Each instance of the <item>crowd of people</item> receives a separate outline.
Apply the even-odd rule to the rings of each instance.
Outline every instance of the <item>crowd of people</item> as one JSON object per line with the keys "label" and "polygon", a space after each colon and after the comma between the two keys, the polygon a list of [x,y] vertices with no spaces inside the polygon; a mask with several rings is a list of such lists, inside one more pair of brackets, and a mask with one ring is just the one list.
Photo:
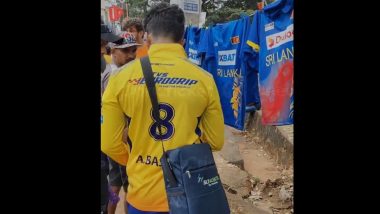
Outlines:
{"label": "crowd of people", "polygon": [[[129,62],[147,55],[147,47],[144,41],[144,32],[141,20],[132,19],[125,22],[123,27],[124,31],[118,35],[114,35],[107,27],[106,25],[102,23],[101,52],[103,59],[105,62],[105,66],[101,74],[101,93],[103,94],[108,82],[110,76],[123,69]],[[104,188],[104,195],[108,194],[109,201],[104,199],[102,211],[111,214],[115,213],[117,205],[120,200],[118,196],[122,186],[125,193],[127,192],[128,182],[125,166],[118,163],[102,153],[102,165],[106,166],[105,173],[108,177],[108,189]],[[125,129],[124,141],[126,144],[127,129]],[[126,206],[124,207],[125,213],[128,213]],[[103,182],[103,186],[107,186],[104,181]]]}
{"label": "crowd of people", "polygon": [[[176,5],[161,3],[151,8],[142,20],[132,19],[125,22],[123,26],[123,32],[118,35],[113,34],[103,23],[101,27],[101,90],[102,99],[101,122],[101,180],[102,196],[101,205],[102,213],[115,213],[116,207],[121,200],[124,205],[125,213],[134,214],[147,214],[170,213],[166,195],[163,176],[159,160],[162,155],[160,140],[164,142],[165,148],[172,149],[195,143],[208,143],[214,151],[220,150],[224,143],[224,121],[218,92],[212,75],[188,60],[183,47],[184,41],[185,19],[183,11]],[[152,107],[147,89],[144,84],[141,64],[139,58],[149,57],[155,77],[161,119],[164,123],[162,138],[157,137],[158,133],[156,122],[152,115]],[[126,198],[120,199],[119,193],[123,187]]]}

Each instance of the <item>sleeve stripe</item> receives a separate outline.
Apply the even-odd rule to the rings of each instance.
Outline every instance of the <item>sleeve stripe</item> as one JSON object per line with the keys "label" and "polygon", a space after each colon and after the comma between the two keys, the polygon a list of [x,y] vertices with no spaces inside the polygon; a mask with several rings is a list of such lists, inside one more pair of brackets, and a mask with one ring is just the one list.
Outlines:
{"label": "sleeve stripe", "polygon": [[260,48],[259,49],[259,45],[253,42],[248,40],[247,43],[247,44],[253,48],[254,50],[258,52]]}

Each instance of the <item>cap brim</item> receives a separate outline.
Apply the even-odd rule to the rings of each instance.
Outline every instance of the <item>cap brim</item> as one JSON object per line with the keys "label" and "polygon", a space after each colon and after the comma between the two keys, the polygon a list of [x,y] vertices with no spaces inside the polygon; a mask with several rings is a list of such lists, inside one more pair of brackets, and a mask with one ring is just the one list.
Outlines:
{"label": "cap brim", "polygon": [[102,33],[101,35],[101,39],[106,41],[109,42],[114,42],[118,40],[122,39],[122,38],[118,36],[113,34],[114,33]]}
{"label": "cap brim", "polygon": [[128,44],[116,45],[111,48],[117,48],[121,49],[122,48],[126,48],[134,46],[141,46],[141,44],[135,43],[131,43],[133,44]]}

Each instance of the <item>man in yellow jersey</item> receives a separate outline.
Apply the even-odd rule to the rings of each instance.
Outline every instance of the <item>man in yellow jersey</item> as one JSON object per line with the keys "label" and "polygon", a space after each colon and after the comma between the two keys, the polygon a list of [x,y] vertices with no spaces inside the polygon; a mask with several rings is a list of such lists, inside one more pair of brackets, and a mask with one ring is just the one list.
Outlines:
{"label": "man in yellow jersey", "polygon": [[142,44],[142,46],[138,47],[136,54],[137,59],[141,58],[147,55],[148,53],[148,49],[147,45],[144,41],[143,39],[144,37],[144,30],[143,25],[141,21],[137,19],[131,19],[127,21],[126,21],[123,27],[123,30],[133,34],[136,39],[137,43]]}
{"label": "man in yellow jersey", "polygon": [[[188,60],[182,44],[185,25],[184,12],[176,5],[170,5],[166,3],[162,3],[155,6],[148,12],[143,24],[148,34],[147,42],[149,49],[148,53],[155,75],[156,88],[163,125],[162,139],[166,150],[170,150],[202,141],[209,144],[214,151],[220,150],[224,143],[224,121],[218,92],[212,75]],[[151,115],[152,107],[144,79],[140,61],[135,60],[119,72],[111,76],[109,82],[102,99],[101,142],[101,150],[121,165],[126,165],[129,184],[127,198],[129,214],[143,214],[168,213],[169,209],[160,162],[162,154],[162,148],[158,136],[157,126]],[[127,143],[123,143],[122,138],[123,129],[126,124],[124,117],[127,117],[128,135]]]}

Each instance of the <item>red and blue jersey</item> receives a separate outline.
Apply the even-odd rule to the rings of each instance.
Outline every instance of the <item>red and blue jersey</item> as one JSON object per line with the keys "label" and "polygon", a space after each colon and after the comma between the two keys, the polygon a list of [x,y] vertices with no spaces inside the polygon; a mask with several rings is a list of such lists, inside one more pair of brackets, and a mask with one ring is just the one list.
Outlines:
{"label": "red and blue jersey", "polygon": [[259,73],[259,87],[262,110],[262,122],[266,125],[284,125],[293,124],[293,62],[294,55],[293,40],[293,0],[278,0],[267,6],[263,10],[256,13],[250,29],[247,44],[252,48],[243,50],[252,56],[253,60],[250,59],[249,66],[258,69]]}

